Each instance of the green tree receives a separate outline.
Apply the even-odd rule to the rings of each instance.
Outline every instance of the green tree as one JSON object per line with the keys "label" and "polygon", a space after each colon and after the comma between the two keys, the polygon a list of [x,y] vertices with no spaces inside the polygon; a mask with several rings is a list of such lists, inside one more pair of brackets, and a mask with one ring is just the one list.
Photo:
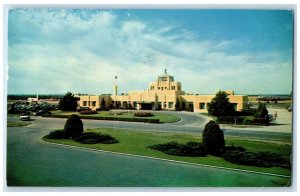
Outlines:
{"label": "green tree", "polygon": [[67,120],[64,127],[64,130],[68,136],[73,137],[73,136],[77,136],[83,133],[83,124],[79,116],[75,114],[72,114]]}
{"label": "green tree", "polygon": [[255,121],[260,121],[258,122],[262,123],[266,125],[269,125],[269,120],[268,111],[265,104],[263,103],[259,103],[257,111],[255,114]]}
{"label": "green tree", "polygon": [[216,95],[212,100],[209,105],[208,110],[209,114],[215,116],[226,116],[233,115],[235,111],[234,110],[234,106],[231,102],[230,104],[228,96],[225,91],[219,91]]}
{"label": "green tree", "polygon": [[255,117],[258,118],[267,118],[268,116],[268,110],[266,109],[266,105],[263,103],[259,103],[257,113],[256,111]]}
{"label": "green tree", "polygon": [[213,155],[220,156],[222,152],[222,150],[225,146],[224,134],[223,133],[218,124],[213,121],[209,121],[205,126],[205,128],[202,134],[202,141],[204,149],[207,153]]}
{"label": "green tree", "polygon": [[67,92],[65,96],[59,101],[59,109],[63,111],[76,111],[77,107],[77,101],[78,99],[74,97],[74,96],[71,92]]}
{"label": "green tree", "polygon": [[101,105],[101,109],[104,110],[105,110],[106,106],[104,97],[103,99],[102,97]]}
{"label": "green tree", "polygon": [[178,96],[176,99],[175,106],[175,110],[178,111],[180,110],[180,106]]}

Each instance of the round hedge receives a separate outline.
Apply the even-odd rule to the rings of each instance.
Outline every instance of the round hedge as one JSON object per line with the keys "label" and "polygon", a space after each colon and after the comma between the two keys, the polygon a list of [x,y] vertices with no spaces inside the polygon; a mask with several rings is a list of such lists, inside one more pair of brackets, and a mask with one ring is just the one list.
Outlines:
{"label": "round hedge", "polygon": [[213,121],[209,121],[205,126],[205,128],[202,134],[202,140],[203,146],[207,153],[212,155],[219,156],[220,156],[225,145],[224,135],[218,124]]}
{"label": "round hedge", "polygon": [[79,135],[83,133],[83,124],[79,116],[74,114],[72,114],[67,120],[64,127],[64,131],[69,135],[72,137],[75,136]]}

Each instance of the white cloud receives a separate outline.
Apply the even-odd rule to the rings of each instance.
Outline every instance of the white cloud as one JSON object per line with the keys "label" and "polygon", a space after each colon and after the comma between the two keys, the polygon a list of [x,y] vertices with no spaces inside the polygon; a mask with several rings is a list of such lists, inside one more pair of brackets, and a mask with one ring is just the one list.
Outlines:
{"label": "white cloud", "polygon": [[[272,92],[276,90],[276,85],[284,89],[290,83],[290,62],[280,58],[281,53],[273,52],[260,54],[250,53],[241,53],[231,54],[227,52],[234,47],[234,40],[224,40],[220,42],[212,40],[200,40],[195,33],[185,29],[176,30],[174,26],[161,23],[152,23],[130,18],[119,18],[116,13],[105,11],[96,11],[92,14],[88,11],[78,13],[66,10],[51,11],[47,10],[27,11],[18,11],[19,18],[15,12],[10,16],[14,22],[21,18],[23,20],[10,24],[9,65],[10,80],[8,89],[9,93],[25,92],[30,93],[61,93],[69,91],[99,94],[104,93],[111,93],[114,75],[119,75],[120,91],[125,92],[132,90],[142,90],[148,88],[148,82],[152,81],[168,66],[169,73],[174,75],[176,80],[181,81],[184,89],[198,93],[213,93],[220,89],[229,88],[244,93],[250,91],[253,86],[260,88],[261,80],[270,85]],[[274,81],[271,77],[287,78],[287,82]],[[25,26],[35,33],[31,36],[28,30],[22,31]],[[287,70],[280,75],[278,68]]]}

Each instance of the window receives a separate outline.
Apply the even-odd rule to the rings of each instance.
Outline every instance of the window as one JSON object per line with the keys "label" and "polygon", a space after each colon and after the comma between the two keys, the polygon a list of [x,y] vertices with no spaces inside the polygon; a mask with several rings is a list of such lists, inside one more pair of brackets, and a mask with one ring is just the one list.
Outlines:
{"label": "window", "polygon": [[158,87],[158,90],[160,90],[160,87]]}
{"label": "window", "polygon": [[154,86],[152,86],[151,85],[150,90],[154,90]]}
{"label": "window", "polygon": [[96,106],[96,101],[92,101],[92,106]]}
{"label": "window", "polygon": [[164,88],[167,89],[167,87]]}
{"label": "window", "polygon": [[181,90],[181,86],[178,86],[178,90]]}
{"label": "window", "polygon": [[205,110],[205,103],[201,102],[199,105],[199,108],[203,110],[204,108]]}
{"label": "window", "polygon": [[83,101],[83,106],[87,106],[87,101]]}
{"label": "window", "polygon": [[175,90],[175,86],[173,86],[172,85],[171,90]]}
{"label": "window", "polygon": [[138,107],[137,106],[137,102],[133,102],[134,108]]}
{"label": "window", "polygon": [[237,111],[237,103],[233,103],[234,110]]}
{"label": "window", "polygon": [[168,102],[168,108],[173,108],[173,102]]}

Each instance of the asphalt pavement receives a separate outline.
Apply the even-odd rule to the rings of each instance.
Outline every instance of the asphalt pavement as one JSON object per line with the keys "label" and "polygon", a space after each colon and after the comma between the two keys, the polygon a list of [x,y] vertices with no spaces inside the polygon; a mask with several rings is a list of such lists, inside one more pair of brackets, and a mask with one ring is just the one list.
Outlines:
{"label": "asphalt pavement", "polygon": [[185,164],[147,158],[136,157],[67,147],[55,145],[42,141],[42,137],[50,132],[50,130],[25,127],[9,127],[7,131],[7,177],[8,191],[12,186],[25,187],[151,187],[237,187],[267,187],[286,186],[289,182],[289,178],[236,171]]}
{"label": "asphalt pavement", "polygon": [[[150,123],[129,122],[119,121],[92,120],[83,119],[84,129],[90,129],[102,127],[107,128],[113,128],[133,130],[150,131],[180,132],[187,133],[201,133],[204,129],[205,124],[210,120],[210,118],[196,113],[182,112],[171,112],[181,118],[181,120],[175,123],[154,124]],[[280,140],[291,141],[292,134],[291,133],[292,131],[290,127],[290,132],[286,131],[280,132],[278,127],[281,127],[276,125],[276,131],[274,126],[248,127],[239,128],[235,127],[227,126],[225,127],[220,127],[223,131],[225,136],[235,136],[249,138],[267,139],[276,140]],[[62,129],[67,119],[38,117],[33,116],[32,119],[32,124],[27,127],[42,129],[51,129],[49,130]],[[9,117],[8,120],[15,118],[13,117]]]}

